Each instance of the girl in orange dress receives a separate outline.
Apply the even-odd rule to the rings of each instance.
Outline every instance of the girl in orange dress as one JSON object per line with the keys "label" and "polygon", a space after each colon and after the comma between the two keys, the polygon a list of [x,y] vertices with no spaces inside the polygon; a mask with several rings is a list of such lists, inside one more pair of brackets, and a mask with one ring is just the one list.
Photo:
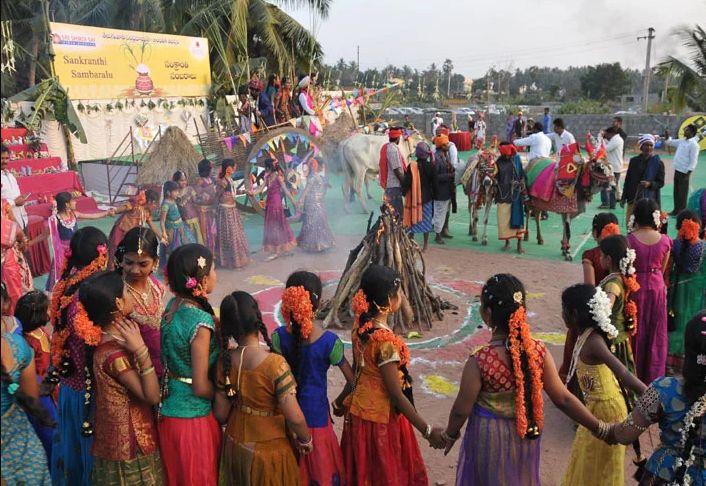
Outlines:
{"label": "girl in orange dress", "polygon": [[353,331],[354,360],[357,378],[354,390],[344,403],[347,409],[342,439],[342,447],[346,471],[346,484],[353,486],[358,485],[382,484],[392,486],[428,485],[428,480],[425,466],[414,431],[415,427],[434,447],[443,447],[442,430],[425,421],[414,408],[410,375],[407,368],[410,358],[408,346],[387,325],[389,315],[399,310],[402,300],[400,275],[394,269],[372,264],[363,274],[360,287],[353,303],[357,319]]}
{"label": "girl in orange dress", "polygon": [[91,453],[94,459],[91,477],[92,484],[124,484],[154,486],[163,484],[163,473],[158,444],[157,429],[151,408],[160,402],[159,382],[147,348],[144,342],[137,324],[124,318],[132,311],[132,304],[121,275],[115,272],[101,272],[80,285],[75,324],[95,335],[99,341],[93,353],[92,371],[95,382],[95,414],[94,437]]}
{"label": "girl in orange dress", "polygon": [[[296,446],[300,454],[305,455],[313,451],[313,442],[304,416],[297,402],[295,380],[285,358],[260,346],[258,332],[271,349],[271,344],[256,301],[249,293],[238,291],[226,296],[220,307],[222,345],[224,350],[217,369],[217,389],[214,412],[218,421],[226,426],[220,466],[219,484],[239,486],[279,485],[284,486],[300,484],[300,473],[295,454],[287,434],[288,429],[294,433]],[[231,337],[235,339],[238,345],[236,349],[228,349]]]}

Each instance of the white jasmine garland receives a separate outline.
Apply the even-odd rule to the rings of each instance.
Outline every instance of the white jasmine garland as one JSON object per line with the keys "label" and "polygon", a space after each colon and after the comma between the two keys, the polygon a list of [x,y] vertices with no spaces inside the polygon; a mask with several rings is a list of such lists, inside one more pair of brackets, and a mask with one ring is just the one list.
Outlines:
{"label": "white jasmine garland", "polygon": [[635,273],[634,262],[636,258],[636,252],[633,248],[628,248],[625,257],[621,258],[619,265],[620,270],[622,274],[626,276],[630,276]]}
{"label": "white jasmine garland", "polygon": [[629,217],[627,228],[628,226],[628,232],[631,233],[635,230],[634,229],[635,219],[634,214],[631,214],[630,219]]}
{"label": "white jasmine garland", "polygon": [[[680,431],[681,435],[679,445],[679,449],[683,451],[686,446],[687,439],[690,431],[696,425],[696,421],[701,419],[706,413],[706,395],[703,395],[695,402],[687,413],[684,418],[684,424]],[[692,467],[695,461],[695,456],[692,446],[689,456],[685,461],[680,457],[675,459],[676,470],[683,466],[685,470],[682,484],[680,484],[676,481],[670,483],[670,486],[689,486],[693,481],[688,472],[689,468]]]}
{"label": "white jasmine garland", "polygon": [[598,326],[611,340],[618,338],[618,331],[611,321],[612,306],[608,295],[600,287],[596,287],[596,291],[594,295],[591,299],[588,304],[590,312]]}
{"label": "white jasmine garland", "polygon": [[652,214],[654,223],[656,228],[659,230],[662,225],[661,212],[660,210],[655,210]]}

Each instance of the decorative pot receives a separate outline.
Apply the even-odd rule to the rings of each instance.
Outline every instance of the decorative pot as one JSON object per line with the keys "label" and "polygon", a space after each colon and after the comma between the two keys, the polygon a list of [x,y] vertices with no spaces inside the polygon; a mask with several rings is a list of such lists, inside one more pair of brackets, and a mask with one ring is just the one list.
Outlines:
{"label": "decorative pot", "polygon": [[154,88],[153,82],[149,74],[138,73],[138,76],[135,83],[135,88],[137,92],[143,95],[147,95],[151,94]]}

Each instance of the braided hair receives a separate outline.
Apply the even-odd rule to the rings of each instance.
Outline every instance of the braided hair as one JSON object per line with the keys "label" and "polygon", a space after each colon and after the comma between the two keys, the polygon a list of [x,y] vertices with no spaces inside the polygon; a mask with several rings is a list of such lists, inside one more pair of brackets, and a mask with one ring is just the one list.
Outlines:
{"label": "braided hair", "polygon": [[595,215],[592,221],[592,233],[595,238],[598,238],[601,234],[603,228],[609,224],[619,224],[618,219],[614,213],[608,212],[603,212]]}
{"label": "braided hair", "polygon": [[[286,288],[302,286],[308,292],[314,314],[318,308],[322,293],[322,284],[320,279],[316,274],[306,271],[298,271],[291,274],[288,278],[285,285]],[[301,360],[301,352],[303,340],[301,324],[295,320],[293,316],[288,316],[290,320],[290,325],[291,333],[294,338],[294,346],[291,353],[284,356],[288,362],[296,380],[299,380],[299,375]]]}
{"label": "braided hair", "polygon": [[[360,288],[363,292],[368,303],[368,310],[359,316],[359,327],[370,321],[380,313],[380,311],[388,306],[391,298],[397,294],[401,286],[401,278],[399,273],[394,269],[380,265],[370,265],[363,274],[361,278]],[[367,336],[361,336],[363,342],[367,341]]]}
{"label": "braided hair", "polygon": [[[675,257],[676,271],[679,273],[684,273],[687,262],[687,254],[691,246],[690,242],[680,238],[680,249],[679,254]],[[676,224],[677,230],[680,230],[685,221],[692,221],[700,225],[700,218],[693,210],[682,210],[678,215]]]}
{"label": "braided hair", "polygon": [[[516,336],[518,349],[513,349],[511,341],[513,331],[512,326],[517,313],[524,315],[524,308],[526,300],[526,292],[522,282],[510,274],[496,274],[485,283],[481,293],[481,304],[490,314],[491,325],[504,333],[508,334],[508,348],[512,358],[510,362],[515,381],[518,403],[516,403],[517,427],[519,436],[532,439],[539,437],[543,422],[543,409],[541,379],[541,370],[537,371],[535,367],[541,365],[537,352],[536,342],[530,337],[527,323],[522,318],[519,331]],[[513,356],[513,352],[519,354],[518,360]],[[521,395],[523,400],[519,401]]]}
{"label": "braided hair", "polygon": [[[182,298],[196,302],[201,309],[214,316],[216,316],[204,292],[199,290],[204,279],[209,275],[214,264],[213,254],[208,248],[201,244],[193,243],[181,246],[172,252],[168,259],[166,273],[169,286],[173,293]],[[191,278],[195,279],[198,285],[194,288],[188,288],[187,285]]]}
{"label": "braided hair", "polygon": [[47,324],[48,319],[49,299],[45,293],[37,290],[33,290],[26,293],[19,298],[15,307],[14,316],[18,319],[22,326],[23,333],[27,334],[32,332],[38,328]]}
{"label": "braided hair", "polygon": [[[107,238],[103,232],[97,228],[89,226],[79,229],[73,236],[70,243],[70,256],[67,258],[64,269],[59,280],[65,280],[69,278],[74,271],[78,271],[89,265],[98,258],[99,254],[98,246],[107,246],[108,242]],[[77,291],[81,281],[64,289],[59,296],[57,292],[52,296],[52,300],[73,296]],[[65,329],[68,324],[68,308],[63,308],[61,313],[55,324],[55,330]],[[58,287],[61,290],[63,286]],[[61,285],[57,282],[57,286]]]}
{"label": "braided hair", "polygon": [[587,284],[575,284],[565,289],[562,293],[561,297],[563,310],[567,316],[574,314],[576,321],[574,324],[581,330],[592,328],[603,337],[607,344],[611,343],[608,336],[600,327],[591,311],[589,303],[597,291],[595,286]]}
{"label": "braided hair", "polygon": [[220,334],[221,338],[223,374],[225,378],[226,395],[233,398],[235,394],[230,383],[231,354],[228,350],[230,337],[236,340],[252,334],[259,333],[271,351],[273,348],[257,302],[249,293],[242,291],[236,291],[225,296],[220,305]]}
{"label": "braided hair", "polygon": [[[706,356],[706,310],[702,310],[687,323],[684,336],[685,353],[682,371],[684,383],[683,392],[690,407],[698,400],[703,398],[706,393],[706,365],[699,364],[698,356]],[[686,440],[681,455],[682,465],[675,470],[675,484],[683,484],[687,471],[685,464],[692,453],[700,434],[700,428],[704,426],[703,421],[697,418],[687,432]]]}

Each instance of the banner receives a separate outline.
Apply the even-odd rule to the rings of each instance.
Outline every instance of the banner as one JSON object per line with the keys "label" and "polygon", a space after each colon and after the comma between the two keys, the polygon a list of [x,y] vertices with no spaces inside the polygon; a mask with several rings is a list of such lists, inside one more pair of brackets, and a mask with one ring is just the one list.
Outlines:
{"label": "banner", "polygon": [[59,80],[72,99],[110,99],[152,97],[199,97],[208,95],[211,85],[208,39],[202,38],[119,30],[51,22],[50,26],[53,46],[55,52],[54,67]]}
{"label": "banner", "polygon": [[699,115],[692,116],[684,120],[680,126],[677,136],[679,138],[684,137],[684,130],[689,124],[693,124],[696,127],[700,150],[706,150],[706,115],[702,114],[697,114]]}

